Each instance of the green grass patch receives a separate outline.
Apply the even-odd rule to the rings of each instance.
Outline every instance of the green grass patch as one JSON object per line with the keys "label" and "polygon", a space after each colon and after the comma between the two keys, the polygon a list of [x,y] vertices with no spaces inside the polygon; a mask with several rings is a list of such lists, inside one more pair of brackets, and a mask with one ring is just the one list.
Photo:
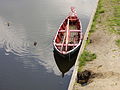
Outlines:
{"label": "green grass patch", "polygon": [[105,12],[104,8],[101,8],[99,11],[99,13],[104,13]]}
{"label": "green grass patch", "polygon": [[120,39],[119,39],[115,41],[116,44],[119,48],[120,46]]}
{"label": "green grass patch", "polygon": [[120,0],[111,0],[111,4],[113,9],[113,16],[110,18],[108,22],[109,22],[109,26],[110,26],[109,30],[114,33],[120,34]]}
{"label": "green grass patch", "polygon": [[101,14],[105,12],[105,10],[103,6],[103,1],[105,0],[99,0],[98,6],[95,14],[91,28],[89,32],[90,34],[94,32],[95,32],[96,28],[96,25],[101,22],[98,21],[98,19],[99,19]]}
{"label": "green grass patch", "polygon": [[93,21],[91,28],[89,32],[90,34],[94,32],[95,32],[96,26],[96,21]]}
{"label": "green grass patch", "polygon": [[116,26],[110,26],[109,28],[109,32],[113,33],[118,34],[120,35],[120,28],[118,29],[117,30]]}
{"label": "green grass patch", "polygon": [[89,43],[90,45],[90,41],[89,37],[86,41],[86,47]]}
{"label": "green grass patch", "polygon": [[91,61],[95,59],[96,59],[96,54],[94,53],[92,53],[86,50],[84,50],[79,59],[80,61],[79,66],[79,70],[81,70],[82,66],[83,66],[87,63],[85,62]]}

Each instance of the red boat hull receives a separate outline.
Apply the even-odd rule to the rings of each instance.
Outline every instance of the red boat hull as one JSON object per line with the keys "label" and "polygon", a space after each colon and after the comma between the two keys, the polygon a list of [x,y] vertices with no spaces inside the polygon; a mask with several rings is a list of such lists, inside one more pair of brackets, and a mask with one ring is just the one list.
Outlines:
{"label": "red boat hull", "polygon": [[82,27],[81,22],[77,15],[75,10],[74,9],[72,10],[71,8],[72,13],[71,11],[70,15],[67,16],[62,23],[59,28],[56,35],[55,36],[53,46],[55,51],[59,53],[60,55],[65,56],[70,55],[68,54],[73,54],[75,52],[79,49],[82,42],[83,35],[82,34]]}

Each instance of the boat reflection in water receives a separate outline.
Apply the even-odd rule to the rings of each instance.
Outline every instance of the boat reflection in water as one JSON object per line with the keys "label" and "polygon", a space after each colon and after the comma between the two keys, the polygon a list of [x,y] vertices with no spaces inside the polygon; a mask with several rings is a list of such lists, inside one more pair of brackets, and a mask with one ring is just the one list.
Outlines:
{"label": "boat reflection in water", "polygon": [[62,77],[64,77],[64,74],[70,70],[74,65],[76,61],[79,50],[79,49],[75,52],[73,52],[75,53],[71,55],[73,56],[70,55],[66,57],[63,57],[56,52],[56,50],[53,51],[55,61],[59,69],[62,73]]}

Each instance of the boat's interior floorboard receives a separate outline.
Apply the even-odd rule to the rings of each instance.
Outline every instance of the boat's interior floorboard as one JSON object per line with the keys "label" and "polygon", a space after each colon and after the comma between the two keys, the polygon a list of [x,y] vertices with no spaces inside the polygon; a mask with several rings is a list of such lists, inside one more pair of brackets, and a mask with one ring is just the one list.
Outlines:
{"label": "boat's interior floorboard", "polygon": [[[68,21],[69,25],[68,23],[69,27],[66,31],[67,24],[67,22],[69,19],[68,20],[66,19],[63,24],[63,26],[62,24],[58,32],[58,36],[56,36],[60,39],[58,43],[57,41],[56,44],[57,48],[61,51],[66,51],[66,47],[68,52],[69,51],[71,50],[78,45],[80,38],[80,27],[78,27],[79,23],[79,20],[75,19],[73,22],[71,19],[69,23]],[[65,37],[67,36],[68,33],[69,36],[69,37],[70,38]],[[69,41],[68,42],[67,44],[66,44],[67,40]],[[67,31],[68,29],[70,31],[68,32]],[[66,41],[66,38],[67,38],[67,39]]]}

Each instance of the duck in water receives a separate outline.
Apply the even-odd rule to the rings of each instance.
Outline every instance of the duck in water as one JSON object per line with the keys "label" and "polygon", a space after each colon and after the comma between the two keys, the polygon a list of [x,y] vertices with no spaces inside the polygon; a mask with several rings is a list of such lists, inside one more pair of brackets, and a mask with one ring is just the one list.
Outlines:
{"label": "duck in water", "polygon": [[38,45],[37,44],[36,40],[34,43],[34,46]]}

